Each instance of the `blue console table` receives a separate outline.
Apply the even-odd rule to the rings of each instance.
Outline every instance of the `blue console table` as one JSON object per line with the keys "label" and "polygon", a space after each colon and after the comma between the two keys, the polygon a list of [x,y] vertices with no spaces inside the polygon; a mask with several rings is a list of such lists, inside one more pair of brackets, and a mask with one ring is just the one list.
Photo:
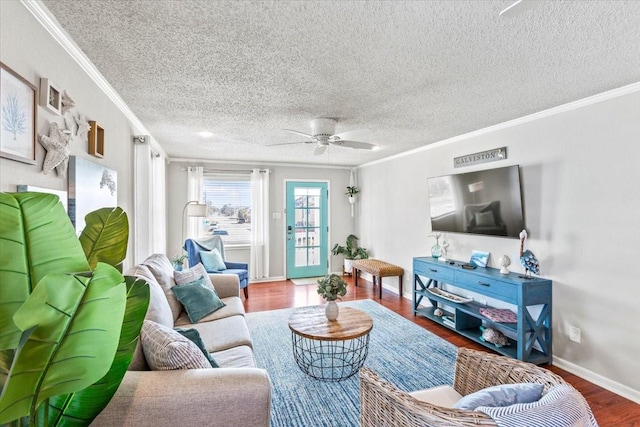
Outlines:
{"label": "blue console table", "polygon": [[[413,261],[413,287],[412,294],[414,315],[422,315],[472,340],[488,347],[501,354],[536,364],[551,364],[552,350],[552,281],[538,277],[526,278],[516,273],[500,274],[498,269],[488,268],[463,269],[461,262],[453,261],[444,262],[430,257],[415,257]],[[500,323],[492,321],[480,313],[480,309],[487,307],[484,297],[505,302],[516,306],[513,310],[517,312],[517,323]],[[509,338],[510,346],[498,347],[480,340],[482,325],[496,329],[504,333],[509,331],[515,339]],[[443,284],[454,285],[455,289],[447,288],[448,292],[463,296],[469,296],[468,291],[484,296],[465,303],[455,303],[429,291],[429,288],[443,288]],[[445,324],[442,317],[434,315],[434,310],[439,307],[444,311],[446,316],[453,317],[453,323]],[[528,308],[533,306],[540,306],[540,314],[534,319]],[[424,297],[432,303],[430,307],[419,306]]]}

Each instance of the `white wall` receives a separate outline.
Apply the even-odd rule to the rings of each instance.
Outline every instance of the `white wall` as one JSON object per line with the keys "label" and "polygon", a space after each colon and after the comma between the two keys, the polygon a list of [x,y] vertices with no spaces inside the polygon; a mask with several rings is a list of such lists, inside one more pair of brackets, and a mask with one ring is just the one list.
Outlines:
{"label": "white wall", "polygon": [[[535,119],[524,119],[412,153],[361,167],[359,171],[362,207],[357,220],[357,229],[363,245],[370,248],[374,256],[402,266],[411,273],[413,257],[429,255],[434,240],[430,235],[427,177],[519,164],[521,168],[525,222],[529,235],[527,247],[539,258],[542,276],[553,280],[553,353],[556,364],[637,401],[640,400],[640,366],[637,361],[640,353],[640,265],[637,246],[640,241],[640,108],[640,85],[615,92],[615,97],[600,96],[591,104],[587,100],[555,113],[538,115]],[[491,251],[490,266],[495,267],[499,255],[508,254],[512,260],[512,271],[525,271],[518,261],[519,240],[448,233],[449,254],[452,259],[468,260],[473,249]],[[453,158],[503,146],[508,146],[508,160],[458,169],[453,168]],[[568,341],[568,324],[582,329],[582,344]],[[405,274],[405,297],[410,297],[412,274]],[[397,290],[396,280],[389,280],[384,285]]]}
{"label": "white wall", "polygon": [[[0,1],[0,60],[38,88],[41,77],[49,78],[62,89],[66,90],[76,103],[76,108],[91,120],[95,120],[105,128],[105,156],[101,159],[89,155],[87,143],[74,140],[70,147],[71,155],[82,157],[117,171],[117,203],[128,213],[130,225],[133,225],[133,218],[132,137],[132,126],[123,114],[96,85],[69,55],[36,20],[19,1]],[[55,171],[45,175],[41,172],[46,151],[36,142],[37,158],[37,165],[29,165],[0,157],[0,191],[16,192],[16,185],[25,184],[59,190],[67,190],[67,180],[57,176]],[[55,121],[59,124],[63,124],[62,117],[50,113],[42,107],[37,107],[37,132],[48,135],[50,122]],[[131,244],[134,232],[131,227],[128,257],[125,263],[125,267],[131,264]]]}
{"label": "white wall", "polygon": [[[186,191],[187,185],[186,170],[187,166],[203,166],[211,169],[234,170],[249,170],[255,168],[267,168],[271,170],[269,187],[270,191],[270,259],[269,272],[270,278],[282,278],[285,274],[285,180],[329,180],[329,221],[330,225],[329,240],[329,249],[336,243],[344,244],[347,236],[355,231],[355,221],[350,215],[350,205],[344,193],[349,182],[349,169],[312,167],[254,165],[220,164],[211,164],[171,162],[167,168],[168,212],[168,254],[179,253],[182,243],[181,230],[183,206],[187,202]],[[240,250],[229,250],[225,247],[228,259],[232,261],[249,261],[248,249]],[[330,271],[341,271],[342,257],[331,257]],[[281,213],[281,219],[273,219],[273,213]]]}

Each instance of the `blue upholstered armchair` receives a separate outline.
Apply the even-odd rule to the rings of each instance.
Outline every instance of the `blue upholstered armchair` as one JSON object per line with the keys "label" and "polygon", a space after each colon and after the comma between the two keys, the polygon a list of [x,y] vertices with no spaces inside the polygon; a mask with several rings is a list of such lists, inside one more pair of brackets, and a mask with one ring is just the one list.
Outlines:
{"label": "blue upholstered armchair", "polygon": [[196,240],[192,239],[185,240],[184,248],[187,252],[188,256],[189,268],[201,263],[200,251],[210,251],[217,248],[223,259],[226,269],[214,271],[206,270],[211,274],[235,274],[239,276],[240,288],[243,289],[245,297],[248,299],[248,263],[229,262],[225,260],[224,246],[221,237],[216,235],[211,237]]}

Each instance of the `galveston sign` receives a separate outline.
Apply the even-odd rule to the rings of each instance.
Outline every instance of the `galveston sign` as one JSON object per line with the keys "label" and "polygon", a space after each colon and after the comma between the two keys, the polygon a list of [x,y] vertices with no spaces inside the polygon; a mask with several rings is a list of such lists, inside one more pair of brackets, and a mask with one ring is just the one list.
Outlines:
{"label": "galveston sign", "polygon": [[481,152],[463,156],[454,158],[454,168],[468,166],[490,162],[494,161],[503,160],[507,158],[507,149],[508,148],[504,147],[499,148]]}

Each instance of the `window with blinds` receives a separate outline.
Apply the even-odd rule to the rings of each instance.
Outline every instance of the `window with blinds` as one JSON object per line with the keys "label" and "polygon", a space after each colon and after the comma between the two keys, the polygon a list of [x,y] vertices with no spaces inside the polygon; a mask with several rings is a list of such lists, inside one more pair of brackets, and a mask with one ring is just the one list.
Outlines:
{"label": "window with blinds", "polygon": [[207,216],[204,220],[204,236],[220,235],[226,245],[251,244],[251,203],[252,199],[250,173],[244,173],[232,172],[228,173],[218,172],[210,172],[204,171],[202,194],[202,200],[207,206]]}

